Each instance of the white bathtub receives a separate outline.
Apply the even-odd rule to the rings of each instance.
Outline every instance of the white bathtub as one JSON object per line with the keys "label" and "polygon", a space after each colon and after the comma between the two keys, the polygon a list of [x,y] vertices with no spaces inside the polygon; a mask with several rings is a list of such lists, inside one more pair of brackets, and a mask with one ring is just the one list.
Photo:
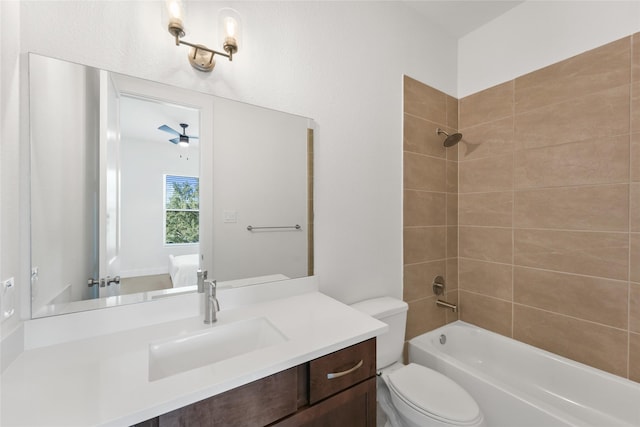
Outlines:
{"label": "white bathtub", "polygon": [[[458,321],[412,339],[409,343],[409,361],[435,369],[456,381],[474,397],[483,411],[489,427],[506,427],[595,426],[599,427],[622,426],[640,426],[640,384],[582,364],[466,323]],[[447,337],[444,345],[440,342],[443,335]]]}

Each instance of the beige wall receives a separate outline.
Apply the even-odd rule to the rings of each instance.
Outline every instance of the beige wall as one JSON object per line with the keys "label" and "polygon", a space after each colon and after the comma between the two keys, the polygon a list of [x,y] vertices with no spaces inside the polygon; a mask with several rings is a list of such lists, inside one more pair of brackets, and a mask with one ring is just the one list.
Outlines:
{"label": "beige wall", "polygon": [[[465,137],[459,145],[459,161],[445,161],[458,167],[458,296],[462,320],[633,380],[640,381],[640,34],[636,34],[459,100],[459,128]],[[410,84],[405,85],[405,262],[404,295],[410,306],[407,338],[447,321],[433,306],[433,299],[424,292],[432,270],[442,262],[420,247],[421,235],[443,221],[424,214],[424,223],[415,224],[412,198],[419,175],[411,163],[421,159],[422,174],[432,173],[444,154],[427,150],[414,141],[411,121],[422,123],[420,130],[438,121],[434,107],[423,111],[427,120],[416,121],[410,108]],[[421,188],[440,194],[444,171]],[[450,202],[447,228],[453,228],[455,203]],[[432,89],[422,89],[422,95],[436,99],[442,96]],[[432,149],[440,144],[424,139]]]}
{"label": "beige wall", "polygon": [[436,306],[436,298],[432,291],[432,280],[439,275],[445,277],[446,293],[441,298],[457,304],[457,176],[458,172],[457,147],[445,149],[443,145],[444,136],[437,134],[436,129],[441,128],[448,132],[455,132],[458,126],[458,100],[408,77],[404,77],[404,208],[403,212],[404,272],[403,298],[409,305],[406,338],[408,339],[457,319],[457,314]]}

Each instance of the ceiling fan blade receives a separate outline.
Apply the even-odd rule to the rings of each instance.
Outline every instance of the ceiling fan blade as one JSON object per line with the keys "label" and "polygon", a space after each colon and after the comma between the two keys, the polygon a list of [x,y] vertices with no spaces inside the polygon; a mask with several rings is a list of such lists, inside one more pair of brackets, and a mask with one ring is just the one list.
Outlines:
{"label": "ceiling fan blade", "polygon": [[179,136],[181,135],[179,132],[166,125],[163,125],[157,128],[160,130],[162,130],[169,133]]}
{"label": "ceiling fan blade", "polygon": [[191,139],[191,138],[194,139],[199,139],[199,138],[198,136],[194,136],[188,135],[187,137]]}
{"label": "ceiling fan blade", "polygon": [[178,144],[180,142],[179,138],[175,138],[168,140],[174,144]]}

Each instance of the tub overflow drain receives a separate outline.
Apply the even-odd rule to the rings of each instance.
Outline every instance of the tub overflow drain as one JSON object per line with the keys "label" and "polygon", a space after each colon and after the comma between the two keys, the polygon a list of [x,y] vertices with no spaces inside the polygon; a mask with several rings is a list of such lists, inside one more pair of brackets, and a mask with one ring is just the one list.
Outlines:
{"label": "tub overflow drain", "polygon": [[439,338],[439,342],[444,345],[446,343],[447,339],[446,335],[445,334],[441,334]]}

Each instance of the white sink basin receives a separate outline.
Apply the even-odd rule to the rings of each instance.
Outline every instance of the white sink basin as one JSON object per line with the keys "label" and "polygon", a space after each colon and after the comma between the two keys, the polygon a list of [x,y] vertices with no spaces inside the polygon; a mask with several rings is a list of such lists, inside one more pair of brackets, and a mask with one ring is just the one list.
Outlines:
{"label": "white sink basin", "polygon": [[153,381],[218,362],[270,346],[287,341],[286,337],[267,319],[260,317],[212,327],[177,337],[154,342],[149,345],[149,380]]}

